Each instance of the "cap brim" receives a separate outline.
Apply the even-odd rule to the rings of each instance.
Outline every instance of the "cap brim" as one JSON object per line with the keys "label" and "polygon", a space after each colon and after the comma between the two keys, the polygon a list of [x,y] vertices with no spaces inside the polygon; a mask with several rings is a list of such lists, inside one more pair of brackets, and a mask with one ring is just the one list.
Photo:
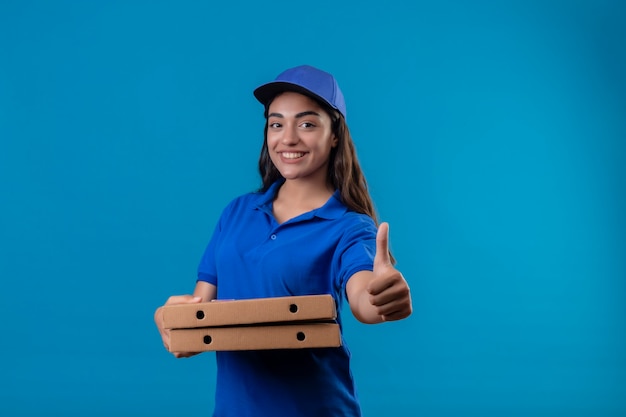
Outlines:
{"label": "cap brim", "polygon": [[310,97],[335,109],[337,108],[320,96],[297,84],[281,81],[275,81],[263,85],[255,89],[253,93],[259,102],[266,106],[279,94],[288,91],[299,93]]}

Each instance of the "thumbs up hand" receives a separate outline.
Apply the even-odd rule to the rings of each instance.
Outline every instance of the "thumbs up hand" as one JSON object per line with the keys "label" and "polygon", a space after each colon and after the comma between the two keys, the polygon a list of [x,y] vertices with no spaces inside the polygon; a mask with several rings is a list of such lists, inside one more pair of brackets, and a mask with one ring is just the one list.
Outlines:
{"label": "thumbs up hand", "polygon": [[388,223],[382,223],[378,229],[376,240],[376,254],[374,259],[373,272],[373,276],[366,288],[369,295],[369,302],[375,309],[378,315],[385,321],[401,320],[409,316],[412,311],[412,305],[409,287],[403,276],[392,264],[389,252],[389,227]]}

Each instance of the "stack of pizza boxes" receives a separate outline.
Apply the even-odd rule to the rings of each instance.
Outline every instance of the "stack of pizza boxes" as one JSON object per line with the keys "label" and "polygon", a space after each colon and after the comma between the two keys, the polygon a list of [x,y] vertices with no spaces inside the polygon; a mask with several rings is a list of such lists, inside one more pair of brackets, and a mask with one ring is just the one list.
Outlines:
{"label": "stack of pizza boxes", "polygon": [[235,300],[217,300],[203,303],[168,305],[163,308],[163,317],[164,327],[170,330],[170,352],[194,352],[236,350],[292,349],[307,348],[336,347],[341,346],[341,337],[339,327],[336,321],[337,314],[335,301],[330,294]]}

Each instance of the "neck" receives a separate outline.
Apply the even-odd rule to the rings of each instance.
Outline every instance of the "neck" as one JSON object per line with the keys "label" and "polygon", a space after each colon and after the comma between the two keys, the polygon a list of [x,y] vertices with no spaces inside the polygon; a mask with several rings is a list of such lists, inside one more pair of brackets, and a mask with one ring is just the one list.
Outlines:
{"label": "neck", "polygon": [[[334,190],[331,185],[326,183],[312,182],[300,179],[295,180],[286,180],[280,189],[277,198],[296,203],[307,204],[311,204],[318,207],[324,204],[328,199],[333,194]],[[320,201],[322,204],[317,205]]]}
{"label": "neck", "polygon": [[273,213],[276,220],[280,223],[285,222],[302,214],[316,209],[323,206],[329,199],[333,193],[332,187],[325,184],[316,184],[302,180],[286,180],[279,190],[273,203]]}

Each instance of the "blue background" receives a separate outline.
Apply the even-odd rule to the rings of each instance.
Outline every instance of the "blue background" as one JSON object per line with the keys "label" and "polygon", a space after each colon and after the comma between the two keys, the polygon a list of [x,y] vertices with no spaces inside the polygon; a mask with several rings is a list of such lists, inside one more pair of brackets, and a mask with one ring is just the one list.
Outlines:
{"label": "blue background", "polygon": [[413,291],[414,315],[406,321],[370,327],[348,318],[345,331],[351,350],[365,416],[625,416],[626,408],[626,9],[620,1],[319,1],[315,2],[15,1],[0,2],[0,335],[0,414],[15,416],[137,416],[210,415],[214,386],[213,353],[178,361],[166,354],[152,321],[153,310],[172,294],[188,293],[194,286],[196,266],[221,209],[231,198],[260,186],[255,164],[262,141],[263,111],[250,92],[288,67],[308,62],[335,74],[347,98],[349,122],[380,216],[390,223],[392,249]]}

